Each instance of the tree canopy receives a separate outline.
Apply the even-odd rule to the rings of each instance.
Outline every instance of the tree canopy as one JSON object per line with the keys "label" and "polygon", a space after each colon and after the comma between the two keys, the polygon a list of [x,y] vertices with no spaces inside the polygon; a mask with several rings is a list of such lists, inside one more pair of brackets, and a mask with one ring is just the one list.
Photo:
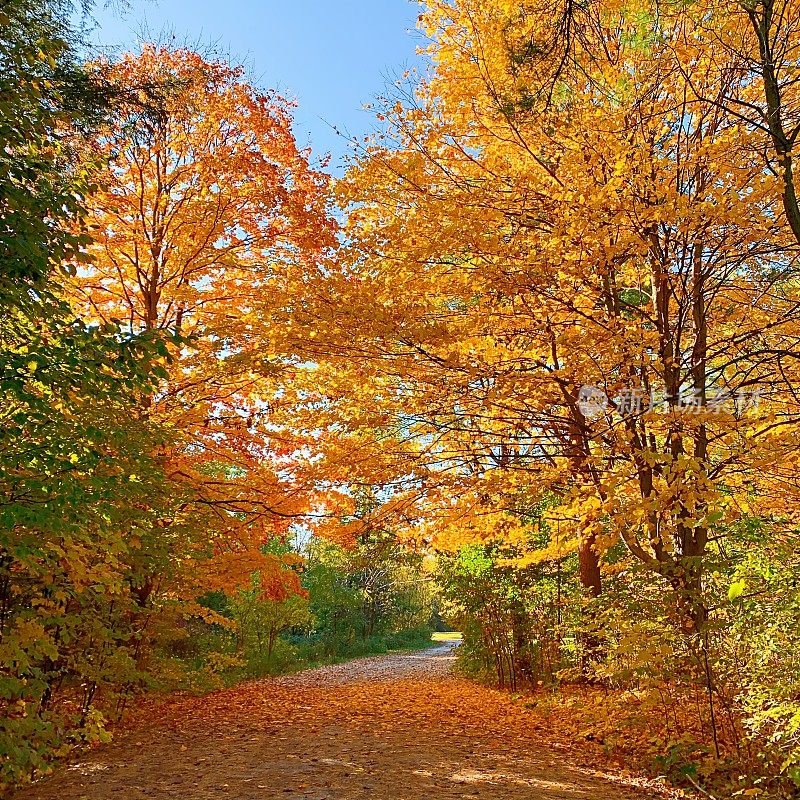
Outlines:
{"label": "tree canopy", "polygon": [[55,756],[106,737],[106,723],[149,688],[204,687],[425,640],[428,627],[461,627],[463,669],[520,692],[548,684],[588,692],[598,712],[634,696],[645,717],[663,706],[669,726],[696,715],[653,759],[654,769],[705,793],[789,798],[800,784],[797,555],[800,488],[800,222],[795,161],[800,133],[800,6],[796,0],[711,0],[707,2],[426,0],[419,21],[427,67],[398,82],[377,113],[380,132],[357,145],[345,175],[334,181],[294,139],[291,102],[219,56],[146,42],[138,52],[81,63],[66,7],[41,0],[12,0],[0,5],[0,729],[9,756],[0,768],[3,787],[40,775]]}

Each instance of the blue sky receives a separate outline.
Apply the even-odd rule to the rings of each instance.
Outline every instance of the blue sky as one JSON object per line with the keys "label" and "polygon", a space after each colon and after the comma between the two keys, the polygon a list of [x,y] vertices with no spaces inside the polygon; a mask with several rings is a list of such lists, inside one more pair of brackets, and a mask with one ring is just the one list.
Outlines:
{"label": "blue sky", "polygon": [[144,36],[151,39],[174,34],[178,43],[213,44],[235,60],[247,63],[250,73],[262,87],[274,87],[300,102],[295,114],[295,132],[301,145],[310,143],[317,156],[329,151],[332,156],[331,171],[338,174],[348,144],[329,127],[333,125],[361,137],[375,127],[373,114],[362,109],[405,69],[419,64],[415,51],[422,41],[414,26],[421,9],[417,3],[406,0],[232,0],[132,0],[126,14],[103,6],[100,0],[94,12],[99,27],[90,34],[92,42],[113,52],[132,49]]}

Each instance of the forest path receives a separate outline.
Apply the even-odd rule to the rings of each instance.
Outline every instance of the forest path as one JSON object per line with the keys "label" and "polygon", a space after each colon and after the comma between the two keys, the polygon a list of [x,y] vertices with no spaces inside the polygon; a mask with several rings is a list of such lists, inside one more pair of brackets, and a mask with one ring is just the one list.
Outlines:
{"label": "forest path", "polygon": [[138,712],[130,727],[80,763],[61,769],[55,776],[16,795],[16,800],[135,800],[170,798],[177,800],[274,800],[447,800],[451,798],[479,798],[486,800],[640,800],[649,795],[626,787],[580,763],[579,756],[549,747],[547,725],[505,694],[451,675],[452,645],[444,644],[423,652],[381,656],[308,671],[275,680],[255,681],[201,698],[173,698]]}

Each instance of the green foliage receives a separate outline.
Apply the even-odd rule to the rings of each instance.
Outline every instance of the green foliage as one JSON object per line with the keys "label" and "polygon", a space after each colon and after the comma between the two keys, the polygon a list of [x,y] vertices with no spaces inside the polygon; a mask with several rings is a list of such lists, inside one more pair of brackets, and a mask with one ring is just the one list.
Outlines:
{"label": "green foliage", "polygon": [[[164,645],[160,658],[176,665],[172,682],[162,683],[165,688],[189,687],[202,691],[247,678],[284,674],[310,667],[398,650],[420,649],[431,645],[430,619],[434,596],[429,577],[421,573],[421,558],[403,549],[387,534],[359,542],[350,551],[315,537],[301,549],[306,559],[302,579],[305,594],[276,599],[262,595],[257,575],[253,575],[253,588],[230,597],[219,591],[202,597],[202,605],[218,614],[225,624],[208,624],[195,619],[185,626],[186,635]],[[275,540],[264,547],[276,556],[292,552],[288,542]]]}
{"label": "green foliage", "polygon": [[93,703],[103,687],[121,693],[148,683],[148,649],[142,638],[154,609],[147,607],[146,577],[164,568],[172,541],[160,531],[164,513],[180,500],[180,493],[170,486],[153,454],[168,439],[136,410],[163,378],[164,344],[149,338],[128,338],[116,326],[86,327],[58,297],[57,271],[81,261],[83,200],[91,188],[92,166],[82,158],[82,135],[107,107],[103,91],[92,83],[72,48],[68,5],[32,0],[11,0],[0,7],[0,241],[0,790],[47,770],[49,761],[75,746],[104,739],[103,716]]}
{"label": "green foliage", "polygon": [[414,629],[428,625],[431,613],[432,591],[430,579],[423,574],[421,557],[405,549],[388,533],[375,533],[363,538],[351,549],[345,549],[324,540],[314,539],[309,546],[307,566],[303,581],[311,600],[311,611],[316,620],[315,631],[331,643],[352,642],[358,639],[366,640],[378,634]]}
{"label": "green foliage", "polygon": [[308,598],[300,595],[292,595],[285,599],[279,600],[262,597],[258,589],[242,592],[231,602],[231,607],[237,627],[238,635],[238,649],[246,654],[249,673],[256,675],[274,670],[282,662],[291,661],[289,653],[282,653],[284,643],[279,642],[278,635],[291,628],[297,631],[307,630],[313,626],[314,618],[310,611]]}
{"label": "green foliage", "polygon": [[[151,453],[163,434],[130,413],[143,392],[151,391],[159,369],[153,362],[157,350],[145,340],[126,340],[108,330],[89,329],[70,320],[66,307],[46,298],[17,305],[0,317],[0,709],[0,750],[11,754],[0,768],[0,783],[6,784],[43,768],[49,755],[68,742],[68,730],[79,727],[78,739],[92,738],[86,728],[99,722],[90,711],[98,686],[137,683],[139,668],[136,651],[143,619],[139,607],[137,575],[143,564],[152,569],[165,543],[156,545],[159,511],[172,504],[166,481]],[[61,690],[84,689],[71,695],[69,707],[60,704]]]}
{"label": "green foliage", "polygon": [[300,637],[289,637],[289,641],[293,646],[298,657],[297,669],[393,652],[409,650],[420,650],[432,645],[430,628],[426,627],[409,629],[375,634],[366,638],[337,636],[318,634]]}
{"label": "green foliage", "polygon": [[564,663],[566,648],[563,634],[571,629],[566,614],[574,613],[575,605],[567,602],[575,596],[575,557],[518,568],[514,562],[520,555],[516,548],[499,545],[471,545],[462,548],[455,556],[440,556],[438,577],[443,599],[442,615],[455,627],[463,631],[464,639],[460,651],[462,664],[467,671],[479,674],[495,673],[500,685],[515,688],[519,679],[530,681],[551,680]]}
{"label": "green foliage", "polygon": [[730,603],[725,606],[725,636],[720,645],[718,669],[732,678],[729,692],[735,695],[735,701],[742,710],[744,722],[750,734],[766,743],[763,757],[768,760],[774,759],[780,773],[799,786],[800,768],[800,632],[797,621],[800,617],[800,568],[797,533],[780,526],[757,522],[738,537],[740,559],[733,570],[717,577],[718,583],[737,588],[728,592]]}
{"label": "green foliage", "polygon": [[19,280],[40,283],[48,278],[52,269],[75,259],[86,238],[75,231],[74,224],[84,216],[83,201],[91,186],[91,171],[79,156],[80,140],[77,134],[104,109],[106,99],[103,92],[93,84],[76,57],[68,21],[69,5],[39,0],[11,0],[0,7],[0,141],[4,142],[0,152],[0,292],[6,299],[19,291]]}

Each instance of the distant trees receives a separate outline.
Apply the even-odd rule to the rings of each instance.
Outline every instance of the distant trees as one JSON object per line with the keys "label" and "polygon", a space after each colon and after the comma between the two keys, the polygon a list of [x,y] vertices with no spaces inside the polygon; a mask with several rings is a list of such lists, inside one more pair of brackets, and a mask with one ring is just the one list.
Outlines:
{"label": "distant trees", "polygon": [[316,628],[323,638],[328,638],[330,647],[346,647],[355,641],[429,627],[432,610],[432,575],[423,572],[422,559],[399,544],[390,533],[366,534],[346,549],[321,539],[314,541],[308,555],[308,564],[304,583],[310,594],[312,612],[316,620]]}
{"label": "distant trees", "polygon": [[572,664],[563,640],[566,633],[571,649],[575,650],[576,572],[576,556],[519,567],[515,561],[516,553],[499,542],[491,545],[466,545],[457,554],[441,556],[437,578],[443,597],[442,613],[449,622],[463,632],[461,660],[470,670],[479,674],[494,673],[500,686],[516,690],[522,681],[554,681],[556,673]]}

